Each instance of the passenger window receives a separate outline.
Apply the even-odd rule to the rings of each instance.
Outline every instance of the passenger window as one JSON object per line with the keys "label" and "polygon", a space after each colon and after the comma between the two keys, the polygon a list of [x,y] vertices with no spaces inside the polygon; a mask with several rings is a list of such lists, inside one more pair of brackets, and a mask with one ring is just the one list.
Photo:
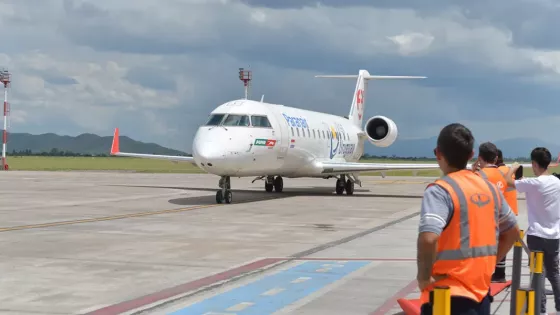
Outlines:
{"label": "passenger window", "polygon": [[311,137],[310,131],[308,128],[307,131],[308,137]]}
{"label": "passenger window", "polygon": [[219,125],[223,118],[224,118],[225,114],[211,114],[209,118],[205,125],[208,126],[215,126]]}
{"label": "passenger window", "polygon": [[249,126],[249,117],[246,115],[228,115],[224,121],[223,124],[225,126]]}
{"label": "passenger window", "polygon": [[316,138],[315,130],[313,128],[313,137]]}
{"label": "passenger window", "polygon": [[305,129],[302,128],[302,136],[305,137]]}
{"label": "passenger window", "polygon": [[251,116],[251,118],[252,126],[257,127],[270,128],[272,127],[267,117],[265,116]]}
{"label": "passenger window", "polygon": [[292,136],[296,136],[294,134],[294,129],[295,128],[291,127],[291,132]]}
{"label": "passenger window", "polygon": [[325,134],[324,130],[320,131],[322,132],[323,139],[325,139]]}
{"label": "passenger window", "polygon": [[299,130],[300,129],[296,127],[297,136],[299,137],[300,135]]}

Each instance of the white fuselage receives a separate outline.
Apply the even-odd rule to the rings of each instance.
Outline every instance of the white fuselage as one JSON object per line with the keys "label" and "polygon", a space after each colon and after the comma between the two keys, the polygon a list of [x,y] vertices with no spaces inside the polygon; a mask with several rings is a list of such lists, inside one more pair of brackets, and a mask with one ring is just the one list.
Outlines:
{"label": "white fuselage", "polygon": [[316,166],[316,162],[326,161],[353,162],[360,160],[364,149],[364,141],[359,139],[358,135],[362,130],[345,117],[338,116],[291,107],[243,99],[228,102],[219,106],[211,112],[208,123],[199,127],[193,141],[193,157],[197,165],[211,174],[236,177],[253,176],[322,177],[323,168]]}

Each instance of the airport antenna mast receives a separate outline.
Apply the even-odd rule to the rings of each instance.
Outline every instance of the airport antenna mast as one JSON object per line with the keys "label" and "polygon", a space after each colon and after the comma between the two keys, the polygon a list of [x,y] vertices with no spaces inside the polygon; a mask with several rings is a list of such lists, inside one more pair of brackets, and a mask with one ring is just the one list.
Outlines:
{"label": "airport antenna mast", "polygon": [[11,75],[6,68],[5,69],[0,70],[0,81],[4,86],[4,114],[3,131],[2,156],[2,170],[8,170],[8,165],[6,162],[7,136],[7,130],[8,126],[7,121],[7,117],[10,110],[8,100],[8,89],[11,83]]}
{"label": "airport antenna mast", "polygon": [[239,68],[239,79],[244,82],[245,94],[245,99],[248,99],[249,95],[249,89],[251,84],[252,76],[252,71],[250,70],[244,70],[244,68]]}

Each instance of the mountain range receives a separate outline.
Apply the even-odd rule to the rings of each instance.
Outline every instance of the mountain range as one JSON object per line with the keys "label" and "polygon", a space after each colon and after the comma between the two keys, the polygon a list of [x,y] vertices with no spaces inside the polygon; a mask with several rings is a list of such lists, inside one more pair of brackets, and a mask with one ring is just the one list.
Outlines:
{"label": "mountain range", "polygon": [[[59,151],[68,151],[83,154],[109,154],[113,136],[99,136],[94,134],[86,133],[76,136],[63,136],[52,133],[35,135],[27,133],[9,133],[8,153],[15,151],[19,152],[29,150],[35,153],[50,152],[55,148]],[[436,137],[424,139],[397,139],[393,145],[387,148],[379,148],[367,143],[365,150],[367,154],[377,156],[418,157],[433,158],[433,149],[436,143]],[[555,159],[560,151],[560,145],[548,143],[536,139],[526,138],[517,138],[497,141],[493,142],[503,151],[505,158],[517,158],[521,157],[528,158],[531,150],[537,146],[546,146],[550,151]],[[121,134],[120,139],[120,147],[122,151],[152,154],[177,155],[189,155],[190,153],[161,146],[155,143],[147,143],[135,140]],[[480,144],[476,143],[475,148]]]}
{"label": "mountain range", "polygon": [[[94,134],[86,133],[76,136],[63,136],[52,133],[48,133],[36,135],[25,133],[10,133],[8,139],[7,150],[8,154],[14,151],[19,152],[29,150],[34,153],[46,152],[50,152],[54,149],[61,151],[69,151],[74,153],[87,154],[109,154],[112,143],[112,136],[99,136]],[[121,135],[119,139],[119,144],[122,151],[151,154],[172,155],[188,155],[184,152],[164,147],[154,143],[147,143],[134,140],[126,136]]]}

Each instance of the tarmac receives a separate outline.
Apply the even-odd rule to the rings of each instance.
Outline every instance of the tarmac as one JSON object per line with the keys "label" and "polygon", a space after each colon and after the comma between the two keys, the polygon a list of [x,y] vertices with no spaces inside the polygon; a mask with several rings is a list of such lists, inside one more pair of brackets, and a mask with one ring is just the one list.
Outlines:
{"label": "tarmac", "polygon": [[[418,297],[416,278],[416,240],[422,192],[434,178],[414,177],[362,177],[363,187],[356,187],[354,196],[334,194],[335,179],[284,179],[284,193],[265,193],[263,180],[251,183],[252,178],[232,178],[233,204],[215,204],[218,177],[204,174],[151,174],[108,172],[36,172],[10,171],[0,173],[0,273],[0,314],[220,314],[224,315],[273,314],[367,314],[372,315],[399,314],[398,297]],[[506,290],[496,297],[493,306],[493,314],[509,314],[510,291]],[[525,201],[519,200],[521,229],[526,228]],[[528,268],[524,262],[522,284],[528,284]],[[554,310],[553,298],[548,298],[548,311]]]}

